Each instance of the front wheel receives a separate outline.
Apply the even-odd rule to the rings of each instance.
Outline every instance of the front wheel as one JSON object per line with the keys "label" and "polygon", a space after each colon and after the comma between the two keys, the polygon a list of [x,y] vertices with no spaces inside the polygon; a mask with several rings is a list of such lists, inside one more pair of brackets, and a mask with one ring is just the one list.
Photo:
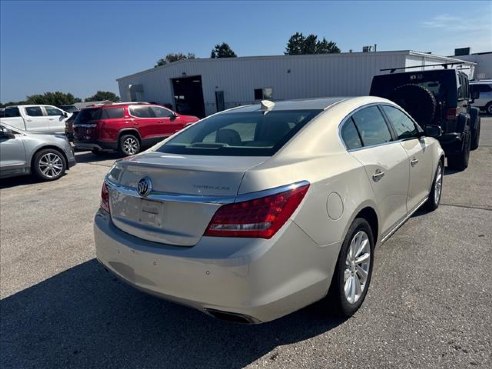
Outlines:
{"label": "front wheel", "polygon": [[356,218],[349,229],[342,245],[328,298],[330,302],[334,303],[337,311],[342,316],[349,317],[355,313],[361,306],[366,296],[369,286],[372,274],[373,262],[374,240],[371,228],[368,222],[362,218]]}
{"label": "front wheel", "polygon": [[46,181],[50,181],[55,180],[61,177],[65,172],[67,165],[64,156],[58,151],[54,149],[45,149],[38,152],[35,156],[33,162],[33,170],[37,177],[41,179]]}
{"label": "front wheel", "polygon": [[136,136],[131,134],[129,134],[121,136],[119,144],[119,149],[122,154],[128,156],[137,154],[140,150],[140,142],[139,140]]}
{"label": "front wheel", "polygon": [[444,172],[443,167],[443,163],[444,162],[440,161],[436,170],[436,171],[431,189],[427,202],[425,204],[425,208],[429,211],[434,211],[439,206],[442,193],[443,173]]}

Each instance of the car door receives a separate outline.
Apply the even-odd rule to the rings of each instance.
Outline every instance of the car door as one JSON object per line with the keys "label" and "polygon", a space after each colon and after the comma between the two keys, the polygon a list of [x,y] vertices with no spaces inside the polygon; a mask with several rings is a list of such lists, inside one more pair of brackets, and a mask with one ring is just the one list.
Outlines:
{"label": "car door", "polygon": [[0,125],[0,176],[5,177],[17,174],[24,174],[28,167],[24,145],[22,139],[22,135],[18,134],[14,138],[10,136],[10,132],[4,127]]}
{"label": "car door", "polygon": [[49,124],[48,117],[45,115],[41,106],[25,106],[24,109],[25,114],[26,130],[31,132],[46,133],[54,133],[55,130],[51,129]]}
{"label": "car door", "polygon": [[342,138],[347,135],[343,132],[351,127],[352,131],[356,131],[362,147],[348,150],[364,167],[374,193],[374,199],[377,206],[380,219],[381,231],[383,235],[407,215],[407,196],[409,179],[408,158],[406,152],[399,142],[394,141],[389,128],[379,108],[374,104],[354,112],[350,118],[345,122],[342,131]]}
{"label": "car door", "polygon": [[177,118],[173,112],[163,107],[157,106],[153,106],[151,107],[156,117],[160,119],[157,122],[156,128],[156,132],[158,136],[164,138],[170,136],[184,127],[180,120],[178,116]]}
{"label": "car door", "polygon": [[428,195],[430,190],[433,172],[432,157],[425,137],[417,138],[418,132],[422,130],[409,116],[399,109],[393,106],[387,105],[383,105],[382,110],[392,126],[397,137],[396,138],[407,153],[409,165],[409,185],[407,203],[408,210],[412,211],[416,209]]}
{"label": "car door", "polygon": [[67,117],[65,117],[65,113],[61,110],[55,107],[51,106],[43,106],[47,117],[48,122],[47,129],[51,132],[57,132],[61,133],[65,132],[65,122]]}
{"label": "car door", "polygon": [[156,118],[153,111],[149,105],[134,105],[129,107],[130,116],[133,122],[132,126],[137,128],[141,138],[145,145],[151,144],[155,139],[158,122],[161,118]]}

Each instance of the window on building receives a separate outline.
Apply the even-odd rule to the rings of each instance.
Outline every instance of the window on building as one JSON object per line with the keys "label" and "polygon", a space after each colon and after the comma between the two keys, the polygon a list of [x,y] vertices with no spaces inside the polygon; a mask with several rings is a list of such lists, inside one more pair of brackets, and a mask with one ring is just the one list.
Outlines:
{"label": "window on building", "polygon": [[259,89],[255,89],[254,91],[254,94],[255,100],[262,100],[266,99],[268,100],[272,99],[273,95],[273,89],[271,88],[263,88]]}

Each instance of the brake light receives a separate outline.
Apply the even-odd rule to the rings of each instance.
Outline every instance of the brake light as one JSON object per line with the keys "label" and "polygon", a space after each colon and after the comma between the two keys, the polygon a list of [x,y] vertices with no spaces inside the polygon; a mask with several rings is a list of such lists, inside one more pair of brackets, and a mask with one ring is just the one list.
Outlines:
{"label": "brake light", "polygon": [[458,110],[457,108],[448,108],[446,114],[446,119],[448,120],[452,120],[456,119]]}
{"label": "brake light", "polygon": [[109,191],[105,181],[103,183],[101,191],[101,200],[100,207],[109,213],[110,213],[109,196]]}
{"label": "brake light", "polygon": [[281,228],[297,208],[304,197],[309,187],[309,184],[273,195],[247,201],[224,205],[218,209],[208,226],[204,236],[227,237],[243,237],[262,238],[269,239]]}

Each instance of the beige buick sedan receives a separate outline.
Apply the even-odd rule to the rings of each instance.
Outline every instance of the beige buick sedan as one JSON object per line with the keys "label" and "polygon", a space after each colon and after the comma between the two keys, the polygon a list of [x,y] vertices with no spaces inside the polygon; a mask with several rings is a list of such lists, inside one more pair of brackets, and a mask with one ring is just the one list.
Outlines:
{"label": "beige buick sedan", "polygon": [[422,205],[432,211],[439,205],[443,176],[444,154],[437,140],[428,136],[440,134],[437,127],[429,127],[425,133],[406,112],[388,100],[372,97],[332,98],[276,102],[264,101],[260,104],[230,109],[204,119],[141,154],[118,161],[109,172],[103,184],[101,206],[95,217],[95,239],[98,260],[110,271],[134,287],[157,296],[193,307],[216,317],[240,322],[257,323],[273,320],[322,299],[335,306],[342,315],[350,316],[361,306],[369,288],[374,261],[374,247],[385,240]]}

